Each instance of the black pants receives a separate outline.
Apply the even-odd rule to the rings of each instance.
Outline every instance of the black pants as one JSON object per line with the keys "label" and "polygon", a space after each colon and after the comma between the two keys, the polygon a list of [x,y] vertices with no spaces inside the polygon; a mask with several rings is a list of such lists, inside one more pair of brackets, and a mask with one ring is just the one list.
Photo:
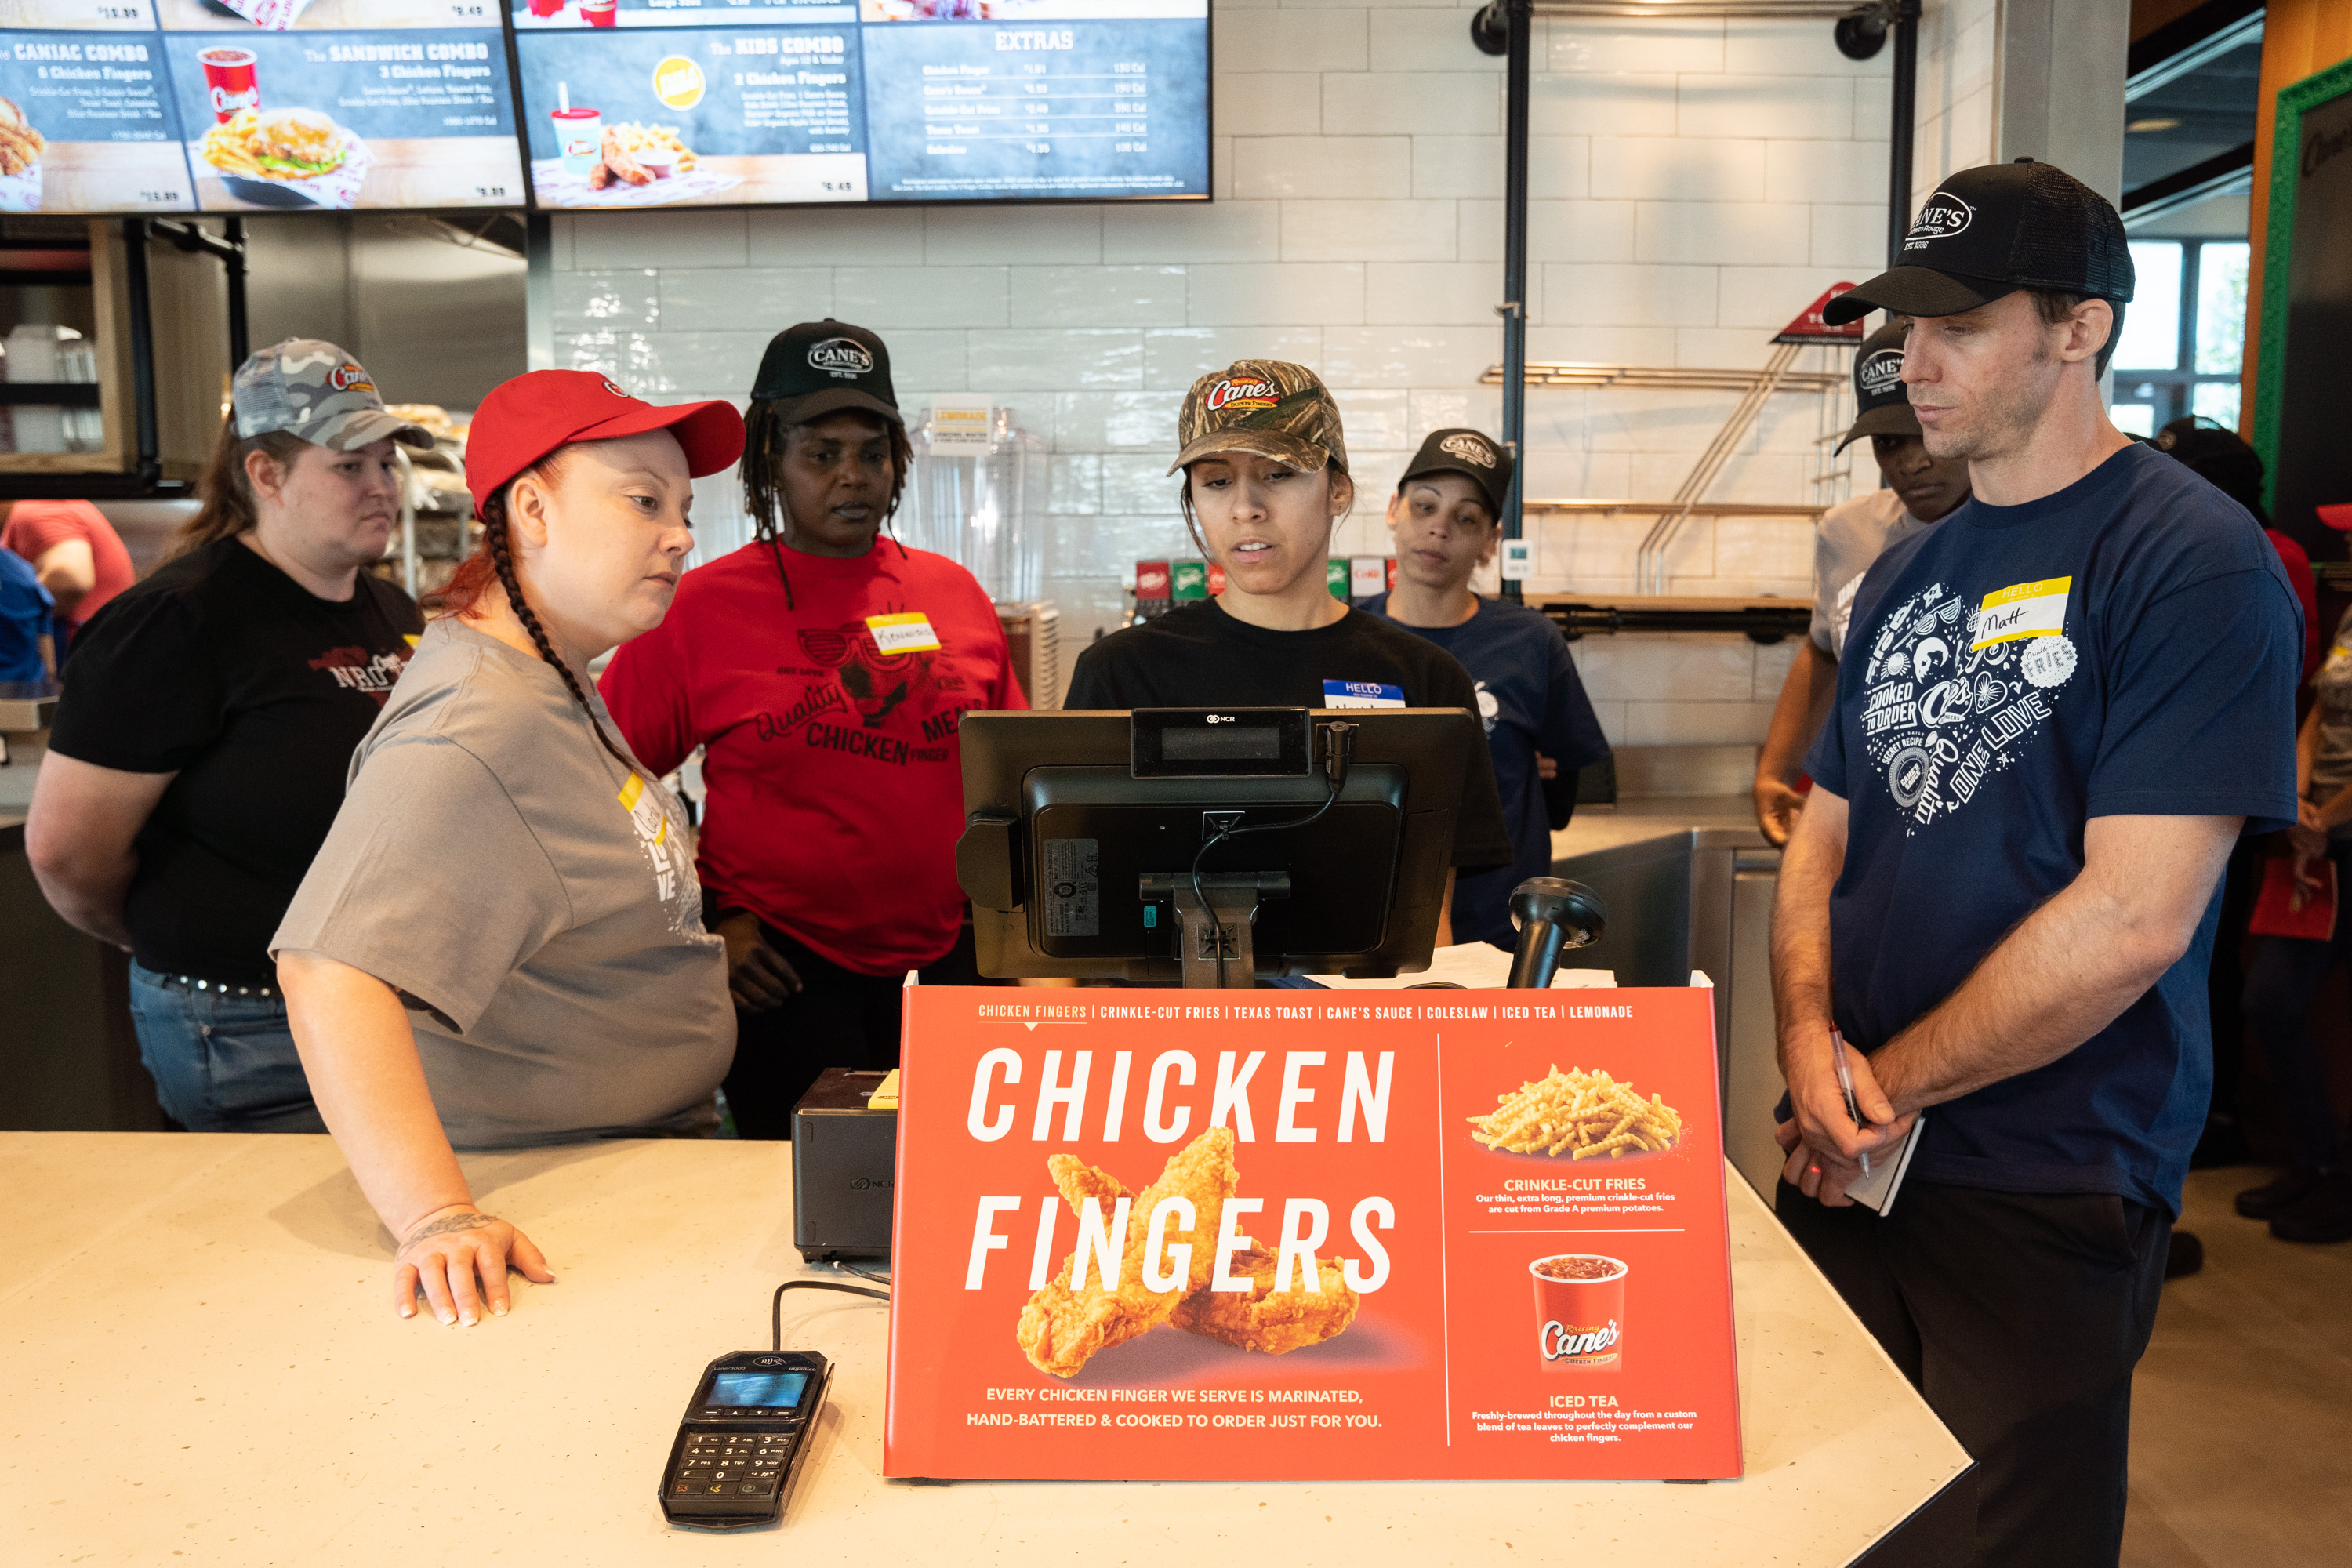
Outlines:
{"label": "black pants", "polygon": [[2087,1568],[2117,1563],[2125,1520],[2131,1380],[2155,1321],[2171,1225],[2163,1211],[2107,1195],[2023,1195],[1908,1181],[1885,1218],[1860,1205],[1831,1210],[1781,1182],[1776,1214],[1979,1467],[1975,1563],[1983,1568]]}
{"label": "black pants", "polygon": [[[840,967],[779,930],[762,923],[764,938],[789,963],[803,983],[803,989],[776,1009],[757,1013],[737,1011],[737,1049],[723,1088],[739,1135],[747,1139],[790,1139],[792,1110],[824,1068],[886,1069],[898,1066],[903,973],[874,977]],[[924,984],[983,984],[977,970],[971,930],[967,924],[951,951],[919,973]]]}
{"label": "black pants", "polygon": [[2242,837],[2228,859],[2214,947],[2209,971],[2209,1007],[2212,1043],[2213,1081],[2210,1113],[2215,1117],[2242,1121],[2244,1114],[2242,1088],[2247,1017],[2240,1005],[2245,982],[2242,951],[2255,900],[2260,890],[2270,835]]}
{"label": "black pants", "polygon": [[[2308,1013],[2331,966],[2352,949],[2352,921],[2339,912],[2334,940],[2327,942],[2264,935],[2245,977],[2244,1008],[2263,1053],[2286,1125],[2294,1165],[2307,1168],[2342,1164],[2352,1153],[2352,1143],[2335,1121],[2323,1057],[2308,1024]],[[2352,846],[2332,845],[2329,851],[2338,878],[2339,900],[2352,886]]]}

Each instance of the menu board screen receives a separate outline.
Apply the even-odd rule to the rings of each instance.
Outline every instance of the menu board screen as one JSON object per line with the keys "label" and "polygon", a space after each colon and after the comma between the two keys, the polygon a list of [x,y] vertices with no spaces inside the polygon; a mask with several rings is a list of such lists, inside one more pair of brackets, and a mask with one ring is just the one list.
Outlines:
{"label": "menu board screen", "polygon": [[26,27],[0,38],[0,210],[56,212],[237,211],[516,206],[525,196],[505,46],[495,0],[0,0],[0,15]]}
{"label": "menu board screen", "polygon": [[551,208],[1046,198],[1204,197],[1208,195],[1208,25],[1205,0],[860,0],[860,4],[698,4],[693,0],[521,0],[513,13],[534,202]]}

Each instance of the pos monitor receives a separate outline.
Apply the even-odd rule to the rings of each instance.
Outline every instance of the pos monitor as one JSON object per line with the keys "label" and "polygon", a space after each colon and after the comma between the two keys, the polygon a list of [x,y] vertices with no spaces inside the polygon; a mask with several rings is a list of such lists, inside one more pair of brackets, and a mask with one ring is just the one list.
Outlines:
{"label": "pos monitor", "polygon": [[1465,758],[1485,738],[1465,710],[1230,709],[971,712],[960,726],[968,825],[957,849],[960,881],[973,904],[979,968],[990,977],[1119,978],[1144,984],[1244,986],[1283,974],[1339,972],[1382,978],[1427,966],[1444,900]]}

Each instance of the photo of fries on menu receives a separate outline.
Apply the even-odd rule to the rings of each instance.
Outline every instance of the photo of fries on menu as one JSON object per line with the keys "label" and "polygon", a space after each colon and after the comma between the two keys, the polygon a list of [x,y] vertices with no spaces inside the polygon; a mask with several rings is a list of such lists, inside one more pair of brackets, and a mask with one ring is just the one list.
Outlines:
{"label": "photo of fries on menu", "polygon": [[902,1070],[886,1474],[919,1477],[1374,1479],[1731,1476],[1739,1473],[1739,1435],[1711,994],[1704,990],[1592,992],[1536,1001],[1514,992],[1262,992],[1279,1000],[1139,989],[1010,1000],[1003,990],[911,989]]}

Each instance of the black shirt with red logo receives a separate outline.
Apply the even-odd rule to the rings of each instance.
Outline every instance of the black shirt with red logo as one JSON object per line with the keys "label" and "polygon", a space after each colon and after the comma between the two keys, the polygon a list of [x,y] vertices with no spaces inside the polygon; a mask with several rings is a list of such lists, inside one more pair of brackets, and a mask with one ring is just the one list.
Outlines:
{"label": "black shirt with red logo", "polygon": [[266,948],[340,807],[352,752],[374,722],[424,625],[415,604],[396,587],[362,573],[349,602],[320,600],[234,538],[193,550],[113,600],[79,633],[51,736],[51,749],[82,762],[127,772],[177,773],[135,842],[139,862],[125,910],[138,963],[151,970],[248,984],[271,983],[274,969]]}

